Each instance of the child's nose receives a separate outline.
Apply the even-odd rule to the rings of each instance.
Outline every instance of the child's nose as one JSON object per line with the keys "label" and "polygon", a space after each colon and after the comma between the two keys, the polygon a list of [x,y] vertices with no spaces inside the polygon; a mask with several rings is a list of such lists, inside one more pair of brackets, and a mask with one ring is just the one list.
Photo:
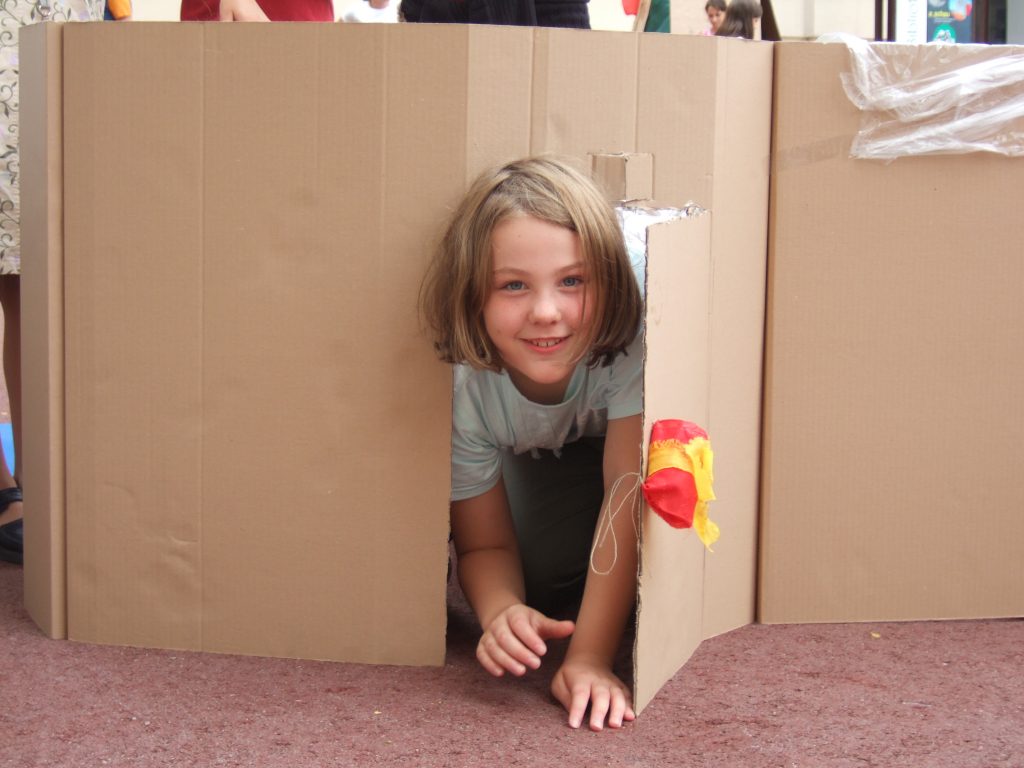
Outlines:
{"label": "child's nose", "polygon": [[531,318],[534,322],[543,323],[549,323],[558,321],[561,316],[561,311],[556,298],[547,294],[538,295],[531,308]]}

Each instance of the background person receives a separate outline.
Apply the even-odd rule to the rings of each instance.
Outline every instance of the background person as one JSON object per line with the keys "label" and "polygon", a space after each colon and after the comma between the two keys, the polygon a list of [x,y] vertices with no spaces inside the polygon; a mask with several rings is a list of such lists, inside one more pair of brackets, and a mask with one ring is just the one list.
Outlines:
{"label": "background person", "polygon": [[724,19],[716,33],[717,36],[740,37],[748,39],[760,39],[760,20],[763,12],[759,0],[731,0],[727,7]]}
{"label": "background person", "polygon": [[187,21],[335,21],[332,0],[199,0],[182,0],[180,10],[180,20]]}
{"label": "background person", "polygon": [[705,10],[708,21],[708,26],[700,33],[705,36],[711,36],[715,35],[723,20],[727,9],[727,4],[726,0],[708,0],[705,5]]}

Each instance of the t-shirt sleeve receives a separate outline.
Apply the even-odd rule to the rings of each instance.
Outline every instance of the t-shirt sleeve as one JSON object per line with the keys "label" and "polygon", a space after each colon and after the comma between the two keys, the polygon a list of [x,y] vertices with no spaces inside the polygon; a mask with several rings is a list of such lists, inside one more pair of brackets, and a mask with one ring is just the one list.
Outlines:
{"label": "t-shirt sleeve", "polygon": [[455,378],[451,454],[451,501],[457,501],[477,496],[489,490],[497,483],[501,473],[501,459],[500,452],[486,422],[487,405],[479,387],[472,384],[473,372],[458,371]]}
{"label": "t-shirt sleeve", "polygon": [[625,354],[620,354],[612,363],[607,392],[607,416],[609,420],[631,416],[642,413],[643,407],[643,334],[641,330],[627,349]]}

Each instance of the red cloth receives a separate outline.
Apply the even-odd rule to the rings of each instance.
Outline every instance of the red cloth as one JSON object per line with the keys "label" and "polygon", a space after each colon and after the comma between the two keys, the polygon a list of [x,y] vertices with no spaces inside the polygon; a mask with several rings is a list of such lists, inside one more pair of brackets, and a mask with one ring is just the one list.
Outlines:
{"label": "red cloth", "polygon": [[[334,21],[334,13],[332,0],[256,0],[271,21]],[[219,21],[219,0],[181,0],[180,19],[183,21]]]}
{"label": "red cloth", "polygon": [[[693,524],[696,507],[700,500],[693,471],[668,465],[649,474],[642,486],[643,493],[650,507],[674,528],[690,528]],[[699,426],[691,422],[679,420],[659,420],[653,424],[651,438],[651,452],[663,441],[673,441],[684,447],[696,438],[708,439],[707,433]]]}

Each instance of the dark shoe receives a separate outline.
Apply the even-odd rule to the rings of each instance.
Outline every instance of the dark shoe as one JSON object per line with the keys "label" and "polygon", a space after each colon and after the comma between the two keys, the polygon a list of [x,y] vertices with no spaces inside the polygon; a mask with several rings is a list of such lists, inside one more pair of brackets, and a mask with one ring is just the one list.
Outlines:
{"label": "dark shoe", "polygon": [[[4,525],[0,526],[0,561],[18,564],[23,564],[23,520],[19,519]],[[0,490],[0,514],[7,510],[10,504],[23,501],[22,491],[18,486]]]}

